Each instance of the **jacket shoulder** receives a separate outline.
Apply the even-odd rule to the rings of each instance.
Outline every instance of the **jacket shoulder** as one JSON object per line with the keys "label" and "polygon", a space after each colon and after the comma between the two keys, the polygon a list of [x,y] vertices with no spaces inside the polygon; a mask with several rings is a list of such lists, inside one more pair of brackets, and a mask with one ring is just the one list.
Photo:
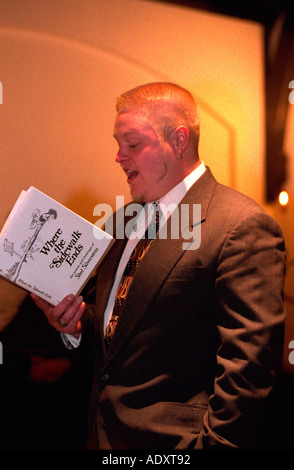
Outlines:
{"label": "jacket shoulder", "polygon": [[223,220],[223,224],[226,225],[228,230],[241,225],[246,226],[249,230],[249,227],[255,228],[262,227],[283,237],[282,231],[277,221],[258,203],[248,196],[234,189],[218,183],[215,190],[211,203],[211,213],[215,214],[218,213]]}

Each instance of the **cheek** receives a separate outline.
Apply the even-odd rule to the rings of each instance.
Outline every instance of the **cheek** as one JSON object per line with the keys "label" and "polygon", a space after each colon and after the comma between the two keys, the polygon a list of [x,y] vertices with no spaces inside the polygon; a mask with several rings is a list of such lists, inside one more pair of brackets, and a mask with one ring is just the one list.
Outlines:
{"label": "cheek", "polygon": [[154,149],[154,151],[149,153],[146,158],[144,162],[145,171],[146,175],[155,176],[162,173],[165,169],[165,160],[162,151],[158,149]]}
{"label": "cheek", "polygon": [[146,168],[144,173],[142,173],[143,183],[144,184],[150,188],[156,189],[155,188],[162,178],[164,177],[165,173],[164,165],[162,163],[157,160],[153,161],[149,161],[148,165]]}

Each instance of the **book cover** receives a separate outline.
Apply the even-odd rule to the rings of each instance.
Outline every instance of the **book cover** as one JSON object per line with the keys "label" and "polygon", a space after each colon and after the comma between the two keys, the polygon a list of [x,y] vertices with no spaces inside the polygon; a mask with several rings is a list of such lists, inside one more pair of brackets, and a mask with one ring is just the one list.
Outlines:
{"label": "book cover", "polygon": [[113,237],[37,189],[31,186],[27,191],[22,191],[6,221],[0,234],[0,276],[6,280],[26,290],[34,293],[53,305],[57,305],[65,296],[71,293],[78,295],[81,291],[114,241]]}

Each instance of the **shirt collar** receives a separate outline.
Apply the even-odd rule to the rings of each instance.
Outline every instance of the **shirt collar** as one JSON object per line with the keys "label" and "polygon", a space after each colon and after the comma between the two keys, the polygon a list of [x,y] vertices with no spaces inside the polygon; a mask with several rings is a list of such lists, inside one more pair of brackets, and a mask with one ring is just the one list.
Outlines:
{"label": "shirt collar", "polygon": [[162,197],[158,200],[151,202],[147,203],[147,206],[145,206],[145,220],[141,221],[144,223],[135,226],[138,231],[138,236],[141,236],[145,231],[149,221],[152,219],[152,214],[155,209],[153,204],[156,203],[161,209],[161,213],[164,220],[166,220],[172,213],[183,198],[187,192],[192,186],[202,175],[206,169],[205,165],[202,160],[199,166],[194,170],[186,177],[167,193]]}
{"label": "shirt collar", "polygon": [[[166,207],[170,206],[173,207],[179,204],[187,192],[192,186],[202,175],[206,169],[205,165],[202,160],[199,166],[194,170],[186,177],[167,193],[161,198],[157,201],[154,201],[160,206],[162,205]],[[162,210],[162,214],[166,214],[166,210]],[[171,211],[168,215],[170,215]]]}

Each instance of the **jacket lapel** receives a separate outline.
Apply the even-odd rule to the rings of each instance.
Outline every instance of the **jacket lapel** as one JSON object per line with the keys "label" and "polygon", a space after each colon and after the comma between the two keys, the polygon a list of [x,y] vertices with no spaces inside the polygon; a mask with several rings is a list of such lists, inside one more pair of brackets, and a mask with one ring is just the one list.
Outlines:
{"label": "jacket lapel", "polygon": [[[117,325],[114,337],[111,344],[108,355],[106,359],[105,367],[111,362],[145,313],[155,296],[161,285],[164,283],[170,272],[184,253],[183,244],[187,243],[187,233],[192,234],[196,225],[205,221],[209,204],[217,184],[208,167],[206,171],[202,176],[192,187],[187,193],[179,205],[185,204],[189,206],[189,217],[185,227],[180,227],[180,237],[177,239],[170,238],[171,230],[170,224],[168,220],[166,231],[167,235],[166,239],[161,239],[159,234],[156,240],[153,241],[148,251],[136,273],[127,297],[121,317]],[[193,204],[201,204],[201,220],[197,220],[193,219]],[[144,296],[142,296],[142,285],[144,290]]]}

